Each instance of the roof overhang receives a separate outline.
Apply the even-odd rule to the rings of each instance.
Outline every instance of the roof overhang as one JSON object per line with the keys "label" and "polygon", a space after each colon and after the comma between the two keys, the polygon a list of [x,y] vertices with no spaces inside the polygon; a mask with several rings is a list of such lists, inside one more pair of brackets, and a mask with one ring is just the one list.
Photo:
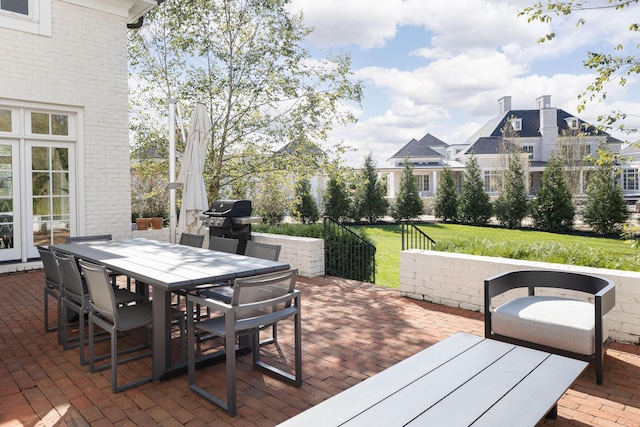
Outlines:
{"label": "roof overhang", "polygon": [[149,11],[165,0],[64,0],[65,2],[100,11],[127,18],[127,24],[135,24]]}
{"label": "roof overhang", "polygon": [[127,23],[130,24],[136,23],[139,19],[152,9],[157,6],[160,2],[156,0],[134,0],[132,5],[129,10]]}

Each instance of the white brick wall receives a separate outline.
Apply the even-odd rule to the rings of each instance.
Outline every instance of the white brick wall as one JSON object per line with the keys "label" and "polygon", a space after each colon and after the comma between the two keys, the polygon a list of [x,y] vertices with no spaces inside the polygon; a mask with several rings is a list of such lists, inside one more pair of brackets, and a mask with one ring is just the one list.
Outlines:
{"label": "white brick wall", "polygon": [[[634,272],[519,260],[422,250],[401,251],[400,260],[400,291],[402,295],[445,305],[483,312],[484,302],[484,280],[499,273],[513,270],[536,269],[562,270],[599,276],[613,281],[616,285],[616,307],[609,313],[610,335],[614,340],[621,342],[640,343],[640,272]],[[507,297],[493,299],[495,304],[499,304],[516,295],[525,295],[526,291],[510,293]],[[584,298],[583,294],[564,291],[561,295],[577,298]],[[555,294],[550,291],[546,294]]]}
{"label": "white brick wall", "polygon": [[3,45],[0,67],[0,98],[47,104],[78,107],[82,110],[78,152],[78,193],[79,233],[90,234],[112,233],[116,239],[130,237],[130,171],[128,129],[127,43],[126,18],[60,1],[52,0],[52,38],[0,28],[0,39]]}
{"label": "white brick wall", "polygon": [[251,238],[257,242],[270,244],[281,245],[281,250],[279,260],[290,264],[291,268],[298,268],[300,275],[306,277],[312,277],[324,274],[324,240],[320,239],[280,235],[261,233],[252,233]]}

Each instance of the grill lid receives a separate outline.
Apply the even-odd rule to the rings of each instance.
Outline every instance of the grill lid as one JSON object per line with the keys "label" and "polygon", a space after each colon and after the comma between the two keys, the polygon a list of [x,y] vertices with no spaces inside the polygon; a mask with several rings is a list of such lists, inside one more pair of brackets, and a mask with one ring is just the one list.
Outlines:
{"label": "grill lid", "polygon": [[216,200],[211,205],[209,210],[204,212],[205,215],[219,217],[227,217],[231,218],[236,217],[246,217],[251,216],[252,210],[251,200]]}

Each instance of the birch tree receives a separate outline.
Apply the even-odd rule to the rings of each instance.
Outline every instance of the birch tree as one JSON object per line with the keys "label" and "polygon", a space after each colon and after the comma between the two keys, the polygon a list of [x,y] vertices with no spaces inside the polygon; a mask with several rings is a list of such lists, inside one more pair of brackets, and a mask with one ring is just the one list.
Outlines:
{"label": "birch tree", "polygon": [[[353,78],[349,54],[332,54],[323,59],[314,59],[302,44],[312,30],[305,27],[301,14],[290,14],[286,8],[290,0],[171,0],[163,3],[146,15],[144,26],[140,30],[129,32],[129,55],[133,142],[139,153],[152,153],[159,157],[166,156],[166,140],[152,136],[162,134],[161,128],[167,124],[168,99],[175,98],[182,107],[183,116],[187,118],[196,102],[204,102],[211,117],[212,129],[204,173],[209,199],[216,199],[235,189],[249,187],[263,174],[273,170],[287,170],[294,176],[298,170],[307,174],[322,167],[329,158],[340,155],[345,148],[340,144],[322,147],[323,157],[315,155],[332,128],[356,121],[351,107],[359,107],[362,92],[361,83]],[[277,152],[283,146],[295,142],[298,152]],[[184,146],[178,134],[178,151]]]}

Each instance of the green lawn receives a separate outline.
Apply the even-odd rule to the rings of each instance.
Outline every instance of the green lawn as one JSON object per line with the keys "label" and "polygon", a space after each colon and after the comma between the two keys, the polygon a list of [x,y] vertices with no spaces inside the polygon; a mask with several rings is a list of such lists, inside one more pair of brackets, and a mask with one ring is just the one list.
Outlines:
{"label": "green lawn", "polygon": [[[512,230],[488,227],[478,227],[449,224],[427,224],[419,227],[437,243],[437,248],[445,251],[524,259],[625,270],[640,271],[640,252],[621,240],[573,235],[567,235],[528,230]],[[377,250],[377,261],[376,282],[384,286],[399,287],[399,256],[401,249],[401,230],[399,225],[381,225],[356,227],[364,229],[376,244]]]}

